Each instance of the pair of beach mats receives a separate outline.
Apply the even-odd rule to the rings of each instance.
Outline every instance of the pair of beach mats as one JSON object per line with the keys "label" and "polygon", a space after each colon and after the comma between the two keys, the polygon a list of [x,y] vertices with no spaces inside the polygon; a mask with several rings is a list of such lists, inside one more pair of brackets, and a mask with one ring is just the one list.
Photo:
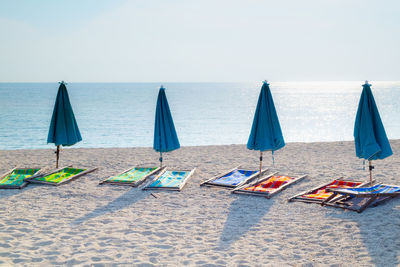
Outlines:
{"label": "pair of beach mats", "polygon": [[238,166],[221,175],[212,178],[202,183],[201,186],[213,186],[232,189],[232,193],[260,196],[270,198],[291,185],[305,178],[307,175],[297,176],[292,176],[281,174],[277,172],[268,175],[264,175],[268,169],[261,170],[261,176],[259,170],[249,170],[241,168]]}
{"label": "pair of beach mats", "polygon": [[78,168],[74,168],[70,166],[66,166],[68,167],[63,167],[56,170],[47,172],[46,169],[36,168],[15,168],[0,176],[0,189],[20,189],[24,187],[29,183],[38,183],[51,185],[58,186],[67,183],[80,177],[88,173],[95,171],[97,168],[88,169]]}
{"label": "pair of beach mats", "polygon": [[400,196],[400,186],[393,185],[379,184],[371,186],[366,182],[348,180],[341,178],[340,179],[336,179],[331,182],[320,185],[310,190],[301,193],[294,196],[289,199],[289,202],[294,201],[299,201],[309,203],[317,203],[325,206],[329,206],[351,210],[360,213],[370,206],[376,206],[394,197]]}
{"label": "pair of beach mats", "polygon": [[[379,184],[367,187],[367,182],[356,181],[342,178],[339,178],[298,194],[290,198],[288,202],[299,201],[309,203],[317,203],[323,205],[341,208],[359,212],[360,213],[370,206],[376,206],[394,197],[400,196],[400,186],[383,184]],[[242,169],[236,167],[221,175],[211,178],[200,185],[214,186],[232,189],[233,193],[261,196],[269,198],[283,190],[292,184],[297,182],[306,177],[306,175],[300,176],[291,176],[274,173],[264,176],[263,175],[267,170],[262,170],[260,179],[260,171]]]}
{"label": "pair of beach mats", "polygon": [[178,191],[182,190],[186,183],[192,176],[195,170],[196,169],[188,170],[171,170],[167,168],[153,167],[134,167],[126,170],[115,176],[110,177],[99,183],[102,184],[114,184],[131,186],[133,187],[138,186],[147,180],[148,177],[155,176],[142,190],[174,190]]}

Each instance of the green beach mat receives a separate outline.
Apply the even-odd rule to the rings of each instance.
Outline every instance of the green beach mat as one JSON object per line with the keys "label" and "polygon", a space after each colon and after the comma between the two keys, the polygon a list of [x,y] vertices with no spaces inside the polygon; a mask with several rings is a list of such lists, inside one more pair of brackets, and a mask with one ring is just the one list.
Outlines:
{"label": "green beach mat", "polygon": [[40,169],[39,168],[27,169],[16,168],[9,173],[4,176],[0,178],[0,188],[20,188],[24,187],[27,183],[25,180],[26,179],[33,176],[33,175],[37,174]]}
{"label": "green beach mat", "polygon": [[40,181],[51,183],[61,183],[82,172],[86,170],[85,169],[69,168],[65,168],[57,172],[44,176],[35,178],[35,180]]}
{"label": "green beach mat", "polygon": [[88,170],[89,169],[76,168],[68,167],[64,167],[48,174],[33,178],[34,179],[28,179],[29,182],[36,183],[40,183],[52,185],[60,185],[70,181],[71,180],[79,177],[93,171],[97,169],[97,168],[92,169]]}
{"label": "green beach mat", "polygon": [[100,183],[101,184],[105,183],[118,184],[134,186],[142,182],[148,177],[160,169],[159,167],[149,167],[151,168],[143,167],[134,167],[115,176],[110,177]]}
{"label": "green beach mat", "polygon": [[195,169],[191,170],[175,171],[170,170],[166,170],[157,176],[154,181],[153,181],[143,189],[145,190],[152,189],[162,189],[177,190],[181,190],[187,181],[193,173]]}

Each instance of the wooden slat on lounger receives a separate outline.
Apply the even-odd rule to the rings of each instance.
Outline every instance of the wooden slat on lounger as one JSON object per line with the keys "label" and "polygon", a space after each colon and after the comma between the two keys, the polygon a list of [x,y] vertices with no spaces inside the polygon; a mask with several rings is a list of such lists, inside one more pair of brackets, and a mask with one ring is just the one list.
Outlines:
{"label": "wooden slat on lounger", "polygon": [[20,189],[26,186],[29,183],[25,180],[28,178],[33,178],[38,176],[42,173],[40,168],[15,168],[13,169],[12,169],[6,173],[0,176],[0,189]]}
{"label": "wooden slat on lounger", "polygon": [[[373,190],[367,193],[348,192],[351,190],[341,190],[329,189],[328,191],[332,192],[333,196],[322,203],[324,205],[356,211],[359,213],[363,212],[367,207],[372,206],[376,206],[393,198],[400,196],[400,186],[394,185],[379,184],[367,188],[372,188],[379,189],[379,191],[375,190],[376,193],[371,193],[375,191]],[[343,195],[345,198],[338,200],[330,200],[337,195]],[[388,190],[393,189],[395,190]]]}
{"label": "wooden slat on lounger", "polygon": [[[32,178],[30,178],[26,180],[32,183],[37,183],[50,185],[57,186],[67,183],[68,183],[80,177],[96,170],[97,170],[97,166],[96,168],[88,169],[83,169],[73,168],[69,166],[61,168],[51,172],[31,179]],[[65,170],[68,172],[63,172],[65,173],[60,176],[56,176],[52,177],[52,180],[48,179],[46,181],[46,178],[57,173],[61,173],[66,169],[71,169],[69,170]],[[66,175],[68,173],[71,175]]]}
{"label": "wooden slat on lounger", "polygon": [[147,178],[156,173],[160,170],[160,167],[132,167],[126,170],[125,170],[117,175],[109,177],[98,184],[106,184],[104,183],[119,185],[130,186],[134,187],[139,185],[143,183]]}
{"label": "wooden slat on lounger", "polygon": [[254,182],[249,183],[242,186],[233,190],[233,193],[250,195],[259,196],[270,198],[276,194],[283,190],[289,186],[305,178],[307,175],[296,176],[279,174],[278,171],[274,173],[270,174],[265,177]]}
{"label": "wooden slat on lounger", "polygon": [[[367,184],[367,182],[358,181],[347,179],[346,180],[342,177],[341,177],[334,180],[320,185],[313,188],[309,190],[304,191],[288,199],[289,202],[296,201],[304,202],[309,203],[321,203],[327,198],[333,194],[329,194],[329,196],[323,199],[322,199],[307,197],[304,195],[309,195],[314,193],[314,195],[317,191],[322,190],[336,181],[341,181],[349,183],[353,183],[358,184],[354,187],[359,187],[363,186]],[[343,198],[343,196],[338,196],[333,200],[338,200],[339,198]]]}
{"label": "wooden slat on lounger", "polygon": [[[257,178],[258,175],[259,177],[259,171],[257,170],[247,170],[238,166],[222,174],[213,177],[200,184],[200,186],[213,186],[217,187],[230,189],[235,188],[242,186],[242,185],[252,181]],[[236,184],[231,184],[220,182],[217,181],[221,179],[222,179],[230,174],[232,174],[235,172],[241,172],[239,171],[252,172],[251,175],[247,176],[244,173],[243,178],[244,179],[240,182]],[[261,175],[262,175],[269,169],[263,169],[261,173]]]}
{"label": "wooden slat on lounger", "polygon": [[182,190],[187,182],[192,176],[196,168],[189,170],[171,170],[168,168],[163,169],[158,175],[143,188],[143,190],[173,190],[178,191]]}

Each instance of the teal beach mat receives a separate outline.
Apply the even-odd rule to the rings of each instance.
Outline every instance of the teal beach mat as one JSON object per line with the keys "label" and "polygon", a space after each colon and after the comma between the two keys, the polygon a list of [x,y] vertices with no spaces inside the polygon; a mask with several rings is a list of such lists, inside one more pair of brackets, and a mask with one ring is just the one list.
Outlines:
{"label": "teal beach mat", "polygon": [[107,183],[124,185],[135,186],[139,184],[145,180],[145,179],[159,170],[161,168],[155,167],[135,167],[116,175],[108,178],[100,183],[101,184]]}
{"label": "teal beach mat", "polygon": [[144,188],[143,187],[144,190],[153,189],[158,189],[177,190],[181,190],[185,184],[192,175],[195,169],[191,170],[183,170],[179,171],[169,170],[165,170],[157,176],[155,178],[152,182]]}

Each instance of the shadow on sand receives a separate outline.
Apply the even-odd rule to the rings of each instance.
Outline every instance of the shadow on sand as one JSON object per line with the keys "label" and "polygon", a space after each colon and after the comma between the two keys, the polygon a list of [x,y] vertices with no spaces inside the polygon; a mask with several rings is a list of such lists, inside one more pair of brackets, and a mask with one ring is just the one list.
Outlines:
{"label": "shadow on sand", "polygon": [[349,211],[346,212],[340,209],[334,210],[328,216],[345,220],[356,222],[360,230],[361,238],[366,247],[374,265],[377,266],[400,266],[400,238],[399,240],[400,219],[399,212],[400,198],[391,200],[376,207],[370,207],[360,214],[355,212]]}
{"label": "shadow on sand", "polygon": [[27,191],[35,188],[41,185],[29,183],[27,183],[29,184],[25,187],[21,189],[0,189],[0,199],[3,198],[9,198],[15,196],[19,194],[21,194]]}
{"label": "shadow on sand", "polygon": [[221,249],[229,249],[229,247],[247,233],[250,229],[258,224],[263,217],[267,214],[274,202],[274,200],[255,196],[234,195],[236,198],[231,204],[228,216],[221,234],[218,246]]}
{"label": "shadow on sand", "polygon": [[106,205],[101,207],[96,208],[96,209],[82,217],[76,219],[70,224],[80,224],[84,222],[102,215],[120,210],[146,198],[146,197],[150,195],[150,192],[144,191],[138,188],[132,188],[132,189],[124,193],[114,200],[110,202]]}

